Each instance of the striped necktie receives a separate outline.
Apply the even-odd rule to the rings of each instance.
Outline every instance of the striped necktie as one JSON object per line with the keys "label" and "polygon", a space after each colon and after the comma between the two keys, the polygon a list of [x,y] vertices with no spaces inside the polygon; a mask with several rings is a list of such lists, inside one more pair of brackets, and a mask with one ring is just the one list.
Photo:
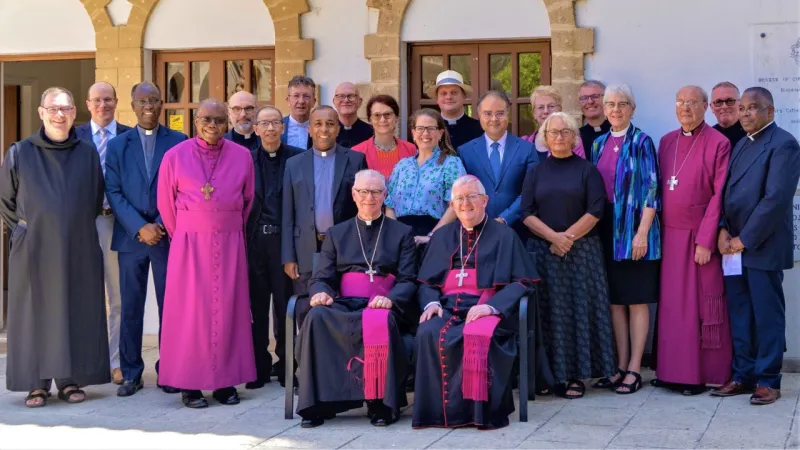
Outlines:
{"label": "striped necktie", "polygon": [[[105,165],[106,152],[108,140],[108,133],[105,128],[101,127],[98,131],[101,138],[97,148],[102,169],[104,176],[106,168]],[[109,208],[110,206],[105,195],[104,194],[103,204],[103,208]]]}

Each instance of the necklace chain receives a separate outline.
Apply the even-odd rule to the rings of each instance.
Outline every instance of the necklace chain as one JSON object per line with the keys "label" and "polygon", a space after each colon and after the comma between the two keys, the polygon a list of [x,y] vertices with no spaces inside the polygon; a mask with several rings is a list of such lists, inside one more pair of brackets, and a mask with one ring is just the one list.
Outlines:
{"label": "necklace chain", "polygon": [[472,253],[477,247],[479,241],[486,226],[484,225],[479,234],[472,248],[468,253],[465,260],[463,256],[463,232],[464,226],[461,227],[459,248],[459,252],[461,260],[461,272],[463,273],[466,262]]}
{"label": "necklace chain", "polygon": [[373,142],[376,148],[383,151],[387,152],[392,151],[396,146],[396,144],[393,140],[393,143],[389,146],[383,146],[378,143],[376,138],[373,138]]}
{"label": "necklace chain", "polygon": [[677,156],[679,148],[679,143],[681,135],[684,131],[680,131],[676,140],[675,152],[674,156],[673,167],[673,177],[677,179],[677,177],[684,166],[693,149],[695,145],[700,139],[701,136],[705,129],[705,123],[695,139],[692,143],[688,152],[683,161],[681,167],[676,170],[677,160]]}
{"label": "necklace chain", "polygon": [[379,241],[381,234],[383,225],[385,221],[385,217],[381,222],[372,255],[370,260],[367,260],[367,258],[358,224],[358,214],[354,219],[356,223],[356,227],[359,239],[359,241],[363,257],[368,266],[368,270],[372,272],[372,268],[377,249],[379,245]]}
{"label": "necklace chain", "polygon": [[221,160],[222,150],[223,150],[223,146],[220,147],[219,155],[218,155],[216,163],[212,163],[211,172],[209,175],[206,175],[206,171],[202,153],[198,144],[195,141],[195,148],[198,152],[201,164],[201,168],[206,179],[206,184],[210,184],[211,177],[212,177],[216,168],[219,164]]}

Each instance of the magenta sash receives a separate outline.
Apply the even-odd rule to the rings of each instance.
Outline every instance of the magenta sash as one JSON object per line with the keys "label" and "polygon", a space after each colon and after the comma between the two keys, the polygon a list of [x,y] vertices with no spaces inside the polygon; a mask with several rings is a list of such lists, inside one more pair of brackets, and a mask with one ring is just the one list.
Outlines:
{"label": "magenta sash", "polygon": [[[488,363],[488,355],[492,337],[501,318],[493,314],[465,324],[463,329],[464,347],[462,365],[462,398],[477,401],[488,401],[488,390],[490,383]],[[448,275],[442,291],[446,296],[460,293],[480,296],[478,305],[484,304],[497,292],[493,289],[478,289],[477,284],[477,271],[473,269],[463,270],[467,275],[463,280],[463,285],[458,287],[458,275],[461,270],[451,270]]]}
{"label": "magenta sash", "polygon": [[[364,350],[364,392],[366,400],[382,399],[385,391],[386,376],[388,371],[389,341],[388,318],[391,310],[380,308],[364,308],[362,312],[362,330]],[[369,275],[364,273],[348,272],[342,276],[340,292],[340,296],[351,297],[361,297],[368,298],[370,302],[375,296],[387,296],[394,284],[395,278],[392,274],[385,276],[374,276],[374,281],[370,282]]]}

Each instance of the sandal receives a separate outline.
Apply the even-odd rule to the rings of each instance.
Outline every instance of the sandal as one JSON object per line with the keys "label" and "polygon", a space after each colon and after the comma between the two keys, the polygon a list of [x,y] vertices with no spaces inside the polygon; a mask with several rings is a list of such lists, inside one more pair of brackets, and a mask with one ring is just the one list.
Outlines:
{"label": "sandal", "polygon": [[[564,398],[569,399],[578,399],[583,397],[586,389],[585,385],[582,381],[578,380],[572,380],[567,382],[563,395]],[[568,394],[569,391],[576,391],[580,394]]]}
{"label": "sandal", "polygon": [[[48,397],[51,396],[50,392],[46,392],[40,389],[36,389],[38,390],[31,391],[26,397],[24,401],[26,407],[31,408],[38,408],[46,406]],[[30,401],[39,398],[43,399],[41,403],[35,403],[31,404]]]}
{"label": "sandal", "polygon": [[[642,379],[640,374],[636,372],[632,371],[627,371],[627,374],[633,375],[635,377],[635,381],[632,383],[623,383],[621,382],[615,391],[617,394],[624,395],[631,394],[637,392],[642,386]],[[619,391],[623,388],[627,389],[627,391]]]}
{"label": "sandal", "polygon": [[611,382],[610,377],[604,377],[599,380],[590,386],[593,388],[598,389],[613,389],[617,387],[623,380],[626,373],[623,369],[617,368],[617,373],[620,377],[615,381]]}
{"label": "sandal", "polygon": [[[57,395],[59,399],[72,404],[81,403],[86,400],[86,395],[84,391],[80,389],[75,385],[69,385],[71,386],[66,386],[63,390],[59,390]],[[82,395],[82,398],[76,399],[72,398],[77,395]],[[71,387],[75,389],[66,390]]]}

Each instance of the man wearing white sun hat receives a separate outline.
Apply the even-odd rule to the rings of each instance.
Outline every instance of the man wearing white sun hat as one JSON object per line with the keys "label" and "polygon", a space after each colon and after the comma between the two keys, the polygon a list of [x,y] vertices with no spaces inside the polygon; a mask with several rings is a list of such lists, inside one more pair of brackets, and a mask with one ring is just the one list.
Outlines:
{"label": "man wearing white sun hat", "polygon": [[472,87],[464,83],[462,75],[458,72],[451,70],[446,70],[438,75],[435,85],[426,90],[428,97],[436,100],[447,127],[453,147],[457,148],[461,145],[481,136],[483,132],[479,121],[465,114],[464,105],[465,101],[472,93]]}

